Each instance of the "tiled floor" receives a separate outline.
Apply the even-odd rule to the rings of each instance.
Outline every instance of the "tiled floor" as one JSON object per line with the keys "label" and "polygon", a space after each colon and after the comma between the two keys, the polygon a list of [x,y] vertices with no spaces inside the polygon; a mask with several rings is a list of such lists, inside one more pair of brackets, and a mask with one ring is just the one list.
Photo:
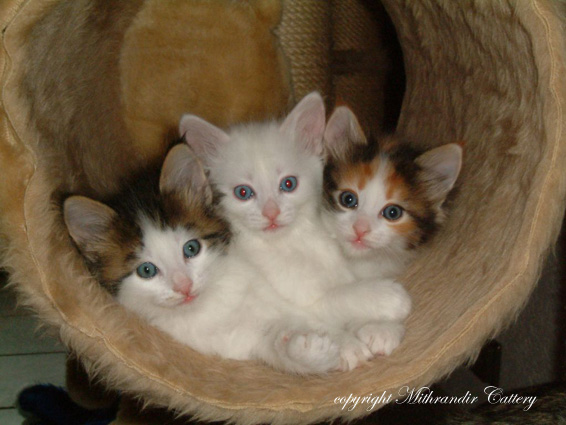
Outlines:
{"label": "tiled floor", "polygon": [[16,398],[20,390],[28,386],[39,383],[50,383],[61,386],[64,382],[65,353],[62,346],[54,339],[36,332],[37,322],[30,312],[16,308],[16,301],[13,293],[5,288],[2,275],[0,278],[0,425],[20,425],[24,420],[15,407]]}

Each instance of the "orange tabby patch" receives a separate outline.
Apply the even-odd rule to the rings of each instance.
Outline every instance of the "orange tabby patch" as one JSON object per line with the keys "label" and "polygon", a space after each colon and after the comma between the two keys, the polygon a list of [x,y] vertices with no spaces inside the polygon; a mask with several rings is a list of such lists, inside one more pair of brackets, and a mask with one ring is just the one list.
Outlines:
{"label": "orange tabby patch", "polygon": [[417,225],[413,219],[408,219],[398,223],[394,222],[389,223],[392,229],[398,234],[406,239],[412,243],[418,243],[420,236]]}
{"label": "orange tabby patch", "polygon": [[342,174],[338,180],[351,187],[357,188],[360,191],[364,189],[368,182],[368,181],[372,179],[379,169],[381,162],[380,158],[376,157],[371,163],[358,163],[352,164],[344,168]]}

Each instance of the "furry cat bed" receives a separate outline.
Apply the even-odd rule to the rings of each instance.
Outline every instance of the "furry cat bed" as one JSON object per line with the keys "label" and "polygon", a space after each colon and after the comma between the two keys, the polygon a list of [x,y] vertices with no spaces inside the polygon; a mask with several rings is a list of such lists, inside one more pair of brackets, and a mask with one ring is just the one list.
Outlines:
{"label": "furry cat bed", "polygon": [[[366,405],[350,410],[335,402],[338,397],[389,393],[397,397],[402,386],[419,387],[433,383],[476,355],[484,342],[508,324],[524,304],[536,282],[543,261],[558,234],[564,209],[566,152],[565,125],[565,38],[560,6],[548,0],[483,2],[439,0],[382,1],[396,29],[404,60],[406,90],[397,129],[408,137],[429,146],[455,141],[465,141],[465,165],[447,224],[402,279],[414,299],[414,310],[407,323],[407,336],[391,357],[377,359],[349,373],[336,373],[320,377],[288,376],[258,364],[209,358],[178,344],[123,309],[93,282],[61,226],[60,214],[50,206],[52,160],[37,154],[43,135],[30,123],[29,98],[22,96],[20,76],[26,72],[25,52],[28,29],[58,2],[50,0],[4,0],[0,6],[4,48],[0,55],[3,73],[0,149],[0,220],[2,260],[22,298],[55,330],[91,373],[109,387],[141,399],[145,403],[210,420],[229,420],[239,423],[307,423],[338,417],[353,418],[369,414]],[[282,19],[278,1],[217,2],[175,1],[167,6],[157,0],[133,1],[121,28],[126,33],[115,52],[120,57],[116,68],[120,82],[115,88],[125,131],[135,136],[136,148],[148,156],[184,111],[196,113],[221,125],[248,119],[269,117],[285,110],[289,92],[297,99],[317,88],[330,100],[347,101],[369,123],[382,118],[386,79],[381,78],[389,59],[362,1],[283,0]],[[235,64],[222,49],[223,26],[234,30],[224,36],[232,51],[246,52],[246,61],[235,62],[243,74],[216,72]],[[195,9],[213,16],[215,35],[220,41],[204,52],[198,50],[211,26],[191,15]],[[204,28],[184,37],[177,27]],[[362,57],[361,68],[349,67],[353,60]],[[204,70],[194,65],[204,57],[208,62]]]}

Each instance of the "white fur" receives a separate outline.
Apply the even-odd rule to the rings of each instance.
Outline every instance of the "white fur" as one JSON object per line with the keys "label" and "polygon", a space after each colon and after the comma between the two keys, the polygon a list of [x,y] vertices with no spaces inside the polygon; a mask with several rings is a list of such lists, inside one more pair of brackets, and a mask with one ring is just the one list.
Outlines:
{"label": "white fur", "polygon": [[[201,240],[201,252],[196,256],[187,260],[181,252],[185,242],[195,237],[184,229],[158,229],[147,220],[142,227],[144,247],[141,251],[139,264],[150,261],[159,268],[159,273],[151,279],[143,279],[134,273],[122,281],[117,296],[118,301],[179,341],[188,345],[201,352],[239,360],[255,359],[264,361],[274,367],[288,372],[301,373],[322,373],[340,367],[339,348],[322,329],[317,319],[305,320],[294,310],[293,306],[280,299],[269,286],[261,284],[266,280],[240,255],[221,256]],[[185,296],[174,290],[173,276],[183,274],[193,282],[192,294],[196,297],[189,302],[184,302]]]}
{"label": "white fur", "polygon": [[[324,372],[337,368],[349,370],[376,354],[388,354],[401,340],[404,330],[401,324],[410,311],[410,297],[397,282],[376,280],[357,283],[351,267],[336,242],[323,227],[320,210],[322,194],[322,128],[318,123],[325,118],[321,98],[318,104],[311,94],[308,102],[302,101],[280,126],[276,122],[238,126],[227,134],[196,117],[185,116],[180,124],[190,146],[199,153],[209,172],[211,181],[222,194],[221,209],[235,230],[228,257],[238,257],[249,263],[261,277],[258,281],[248,277],[249,311],[242,313],[256,323],[269,324],[264,330],[266,336],[258,341],[256,356],[285,370],[301,372]],[[267,229],[272,221],[262,213],[268,202],[280,209],[276,229]],[[298,187],[290,193],[280,190],[281,179],[288,176],[297,177]],[[234,196],[234,187],[246,185],[252,188],[254,196],[244,201]],[[265,318],[268,310],[277,312],[278,318]],[[253,318],[253,314],[264,315],[265,322]],[[205,140],[198,137],[203,134],[209,137]],[[309,126],[309,116],[315,123]],[[368,328],[371,323],[379,325]]]}
{"label": "white fur", "polygon": [[182,309],[189,305],[183,303],[186,297],[183,293],[174,290],[174,279],[189,279],[193,282],[191,293],[198,297],[207,289],[206,284],[210,277],[210,273],[219,254],[215,251],[209,249],[205,242],[201,241],[201,249],[198,255],[188,259],[183,256],[183,247],[186,242],[196,238],[197,236],[184,228],[172,229],[168,228],[160,229],[148,219],[143,219],[141,224],[143,235],[143,247],[138,254],[139,265],[146,262],[152,262],[158,269],[157,275],[149,279],[145,279],[137,275],[136,270],[121,282],[117,298],[120,303],[151,321],[167,315],[175,308]]}

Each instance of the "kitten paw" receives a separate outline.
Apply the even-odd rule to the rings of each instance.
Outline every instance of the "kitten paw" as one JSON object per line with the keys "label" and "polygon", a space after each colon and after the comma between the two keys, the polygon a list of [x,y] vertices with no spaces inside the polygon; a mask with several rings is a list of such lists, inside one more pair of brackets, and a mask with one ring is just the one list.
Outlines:
{"label": "kitten paw", "polygon": [[354,369],[359,365],[371,359],[374,355],[366,344],[352,334],[347,336],[341,343],[340,352],[340,364],[339,371],[349,371]]}
{"label": "kitten paw", "polygon": [[338,368],[339,358],[339,348],[328,335],[321,335],[313,331],[308,332],[288,334],[283,337],[283,342],[286,346],[286,350],[289,357],[295,362],[308,369],[309,372],[325,372]]}
{"label": "kitten paw", "polygon": [[372,322],[364,325],[357,330],[356,335],[369,349],[373,355],[389,355],[400,343],[406,330],[402,324],[393,322]]}

